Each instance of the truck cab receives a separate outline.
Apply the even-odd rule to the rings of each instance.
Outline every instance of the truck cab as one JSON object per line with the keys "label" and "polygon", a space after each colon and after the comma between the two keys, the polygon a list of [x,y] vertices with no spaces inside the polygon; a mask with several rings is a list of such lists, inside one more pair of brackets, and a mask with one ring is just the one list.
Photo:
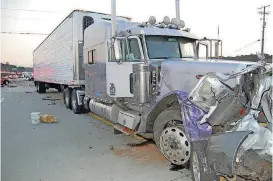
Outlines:
{"label": "truck cab", "polygon": [[[188,31],[190,30],[184,28],[184,21],[169,20],[168,16],[164,18],[163,22],[156,24],[155,18],[151,17],[148,22],[142,23],[116,21],[116,30],[113,37],[113,22],[97,22],[86,28],[84,36],[85,91],[78,91],[78,97],[84,96],[82,105],[88,110],[114,123],[114,129],[123,132],[131,130],[125,134],[136,134],[148,139],[153,139],[160,150],[167,159],[174,164],[181,165],[185,164],[190,158],[190,138],[187,134],[183,125],[187,117],[182,117],[187,111],[181,111],[182,107],[181,102],[187,102],[187,95],[197,83],[202,76],[209,72],[230,73],[247,66],[247,63],[229,62],[223,62],[212,58],[212,41],[217,42],[214,47],[216,58],[219,57],[221,41],[217,40],[201,39]],[[205,46],[205,59],[199,58],[199,51],[201,46]],[[204,126],[201,131],[203,135],[210,131],[209,127]],[[77,105],[72,103],[72,108],[74,112],[78,113]],[[204,114],[201,109],[195,108],[200,115]]]}

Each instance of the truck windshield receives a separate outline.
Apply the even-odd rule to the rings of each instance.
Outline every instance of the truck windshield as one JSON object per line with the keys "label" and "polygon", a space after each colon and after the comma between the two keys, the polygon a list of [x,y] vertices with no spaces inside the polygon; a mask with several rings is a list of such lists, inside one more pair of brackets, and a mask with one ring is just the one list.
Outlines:
{"label": "truck windshield", "polygon": [[162,59],[175,58],[190,57],[194,57],[194,50],[195,40],[190,39],[186,38],[171,37],[165,36],[146,36],[146,43],[147,47],[148,55],[150,59]]}

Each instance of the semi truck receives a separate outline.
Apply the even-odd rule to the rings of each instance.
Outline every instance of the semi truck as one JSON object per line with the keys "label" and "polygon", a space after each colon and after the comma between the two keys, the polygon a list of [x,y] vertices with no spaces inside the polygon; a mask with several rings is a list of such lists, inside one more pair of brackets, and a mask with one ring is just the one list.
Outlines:
{"label": "semi truck", "polygon": [[[89,111],[106,119],[113,123],[114,133],[124,133],[128,135],[137,135],[146,140],[151,138],[162,153],[173,165],[184,165],[189,161],[191,153],[191,144],[188,133],[184,128],[184,119],[191,119],[186,117],[185,109],[181,110],[181,104],[187,104],[187,94],[197,83],[202,76],[209,72],[231,73],[246,67],[249,63],[229,61],[223,61],[217,58],[221,52],[222,42],[218,40],[204,38],[200,39],[186,27],[184,21],[180,20],[179,0],[175,0],[176,10],[176,17],[172,19],[166,16],[162,21],[157,21],[153,15],[144,23],[133,22],[130,18],[116,16],[116,1],[112,0],[111,15],[73,11],[33,53],[34,59],[34,76],[35,84],[39,93],[44,93],[47,88],[53,87],[63,92],[65,106],[76,114],[83,113]],[[205,47],[206,58],[200,58],[200,48]],[[210,126],[199,125],[205,131],[210,131]],[[214,56],[211,49],[215,50]]]}

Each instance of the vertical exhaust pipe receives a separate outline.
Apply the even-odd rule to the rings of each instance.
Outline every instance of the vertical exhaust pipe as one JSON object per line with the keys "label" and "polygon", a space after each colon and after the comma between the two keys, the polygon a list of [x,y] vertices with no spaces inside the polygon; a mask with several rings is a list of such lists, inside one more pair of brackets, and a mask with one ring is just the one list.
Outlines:
{"label": "vertical exhaust pipe", "polygon": [[175,0],[175,5],[176,13],[176,17],[177,25],[179,25],[180,19],[180,4],[179,6],[180,1],[179,3],[180,0]]}
{"label": "vertical exhaust pipe", "polygon": [[111,18],[112,32],[112,37],[116,37],[117,33],[116,26],[116,0],[112,0],[111,3]]}

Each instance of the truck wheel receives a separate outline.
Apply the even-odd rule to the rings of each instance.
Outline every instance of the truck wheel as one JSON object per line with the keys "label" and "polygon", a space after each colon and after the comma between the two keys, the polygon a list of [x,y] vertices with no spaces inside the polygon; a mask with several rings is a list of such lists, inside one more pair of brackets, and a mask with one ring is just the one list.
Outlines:
{"label": "truck wheel", "polygon": [[37,85],[37,89],[38,93],[45,93],[46,92],[45,83],[41,82],[38,82]]}
{"label": "truck wheel", "polygon": [[172,164],[177,165],[186,165],[190,159],[190,155],[191,147],[187,134],[185,133],[183,123],[181,119],[181,116],[179,107],[172,107],[165,110],[158,115],[155,121],[154,126],[154,140],[157,146],[157,147],[161,152]]}
{"label": "truck wheel", "polygon": [[61,86],[62,85],[58,85],[57,90],[59,91],[57,92],[62,92],[63,90]]}
{"label": "truck wheel", "polygon": [[75,114],[79,114],[82,113],[83,107],[83,106],[78,104],[77,94],[76,90],[77,92],[77,89],[73,89],[72,91],[71,100],[72,109]]}
{"label": "truck wheel", "polygon": [[3,83],[4,85],[8,85],[10,83],[9,80],[5,80]]}
{"label": "truck wheel", "polygon": [[67,109],[71,109],[71,89],[67,88],[65,89],[63,95],[64,93],[64,102]]}

